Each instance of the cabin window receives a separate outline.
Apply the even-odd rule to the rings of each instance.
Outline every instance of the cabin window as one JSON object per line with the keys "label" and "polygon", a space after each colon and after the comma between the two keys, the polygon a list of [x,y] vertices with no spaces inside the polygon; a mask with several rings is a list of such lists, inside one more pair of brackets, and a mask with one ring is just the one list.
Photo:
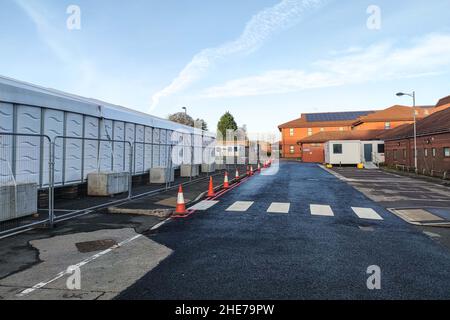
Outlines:
{"label": "cabin window", "polygon": [[333,144],[333,153],[336,154],[342,154],[342,144]]}
{"label": "cabin window", "polygon": [[444,157],[450,157],[450,147],[444,147]]}
{"label": "cabin window", "polygon": [[378,150],[377,150],[379,154],[385,153],[385,145],[383,144],[378,144]]}
{"label": "cabin window", "polygon": [[391,122],[385,122],[385,129],[387,130],[391,129]]}
{"label": "cabin window", "polygon": [[294,130],[292,127],[290,130],[289,128],[289,133],[291,137],[294,136]]}

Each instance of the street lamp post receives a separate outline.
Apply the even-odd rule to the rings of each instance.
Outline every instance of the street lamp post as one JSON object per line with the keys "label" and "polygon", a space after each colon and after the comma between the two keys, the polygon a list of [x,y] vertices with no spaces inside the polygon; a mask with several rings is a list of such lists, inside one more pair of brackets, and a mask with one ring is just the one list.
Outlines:
{"label": "street lamp post", "polygon": [[187,108],[186,107],[182,107],[182,108],[185,112],[186,116],[187,114]]}
{"label": "street lamp post", "polygon": [[416,116],[416,97],[415,92],[414,90],[412,94],[406,93],[397,93],[397,96],[401,97],[402,96],[408,96],[412,97],[413,101],[413,106],[414,132],[414,162],[416,174],[418,172],[418,168],[417,149],[417,135]]}

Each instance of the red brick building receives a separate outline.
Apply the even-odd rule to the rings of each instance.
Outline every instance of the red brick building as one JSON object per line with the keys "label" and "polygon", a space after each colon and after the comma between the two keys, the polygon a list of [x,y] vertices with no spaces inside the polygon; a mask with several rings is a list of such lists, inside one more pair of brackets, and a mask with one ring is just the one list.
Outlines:
{"label": "red brick building", "polygon": [[[417,122],[417,149],[418,171],[422,173],[431,174],[437,176],[450,175],[450,100],[449,103],[438,105],[439,110],[431,115]],[[382,135],[382,137],[385,141],[385,156],[387,165],[402,165],[410,169],[414,169],[414,134],[413,125],[404,125]]]}
{"label": "red brick building", "polygon": [[417,119],[422,119],[428,116],[434,112],[435,106],[431,106],[417,107],[414,109],[410,107],[406,106],[395,105],[384,110],[378,111],[361,117],[352,124],[352,130],[388,130],[393,129],[404,124],[414,123],[414,112]]}
{"label": "red brick building", "polygon": [[363,140],[361,141],[379,140],[380,135],[386,131],[383,130],[359,130],[355,131],[342,131],[322,132],[309,137],[304,138],[298,141],[303,151],[303,162],[321,163],[325,163],[324,145],[326,142],[331,141],[338,140],[336,141],[345,140]]}
{"label": "red brick building", "polygon": [[304,138],[309,137],[321,132],[350,131],[354,122],[360,117],[371,113],[374,111],[359,111],[355,112],[316,113],[302,114],[300,118],[283,124],[278,127],[282,134],[281,149],[281,156],[285,158],[303,158],[303,153],[300,145],[298,141]]}

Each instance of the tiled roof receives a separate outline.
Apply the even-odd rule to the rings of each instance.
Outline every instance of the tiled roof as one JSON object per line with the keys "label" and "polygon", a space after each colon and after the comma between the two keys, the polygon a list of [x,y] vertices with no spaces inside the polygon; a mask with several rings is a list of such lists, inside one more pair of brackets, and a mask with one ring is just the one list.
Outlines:
{"label": "tiled roof", "polygon": [[448,96],[443,98],[439,100],[439,101],[436,106],[437,107],[444,106],[442,105],[450,104],[450,95]]}
{"label": "tiled roof", "polygon": [[[450,132],[450,108],[446,108],[427,117],[417,122],[417,135],[420,136],[431,134],[434,134],[446,132]],[[381,137],[385,140],[396,140],[413,137],[414,133],[414,128],[412,124],[408,125],[404,125],[392,130]]]}
{"label": "tiled roof", "polygon": [[386,130],[355,130],[351,131],[331,131],[325,132],[327,131],[321,132],[316,134],[305,138],[298,141],[300,143],[323,143],[328,141],[337,140],[375,140],[379,139],[379,136]]}
{"label": "tiled roof", "polygon": [[304,128],[325,127],[340,127],[351,126],[354,121],[355,120],[337,121],[315,122],[309,122],[304,119],[306,118],[300,118],[295,120],[294,120],[281,125],[278,127],[280,130],[284,128]]}
{"label": "tiled roof", "polygon": [[[403,106],[399,105],[396,105],[389,108],[362,117],[354,124],[357,125],[366,122],[371,122],[394,121],[412,121],[414,118],[413,110],[412,107]],[[418,118],[423,118],[432,113],[433,107],[420,107],[420,106],[415,109],[418,113],[416,116]]]}

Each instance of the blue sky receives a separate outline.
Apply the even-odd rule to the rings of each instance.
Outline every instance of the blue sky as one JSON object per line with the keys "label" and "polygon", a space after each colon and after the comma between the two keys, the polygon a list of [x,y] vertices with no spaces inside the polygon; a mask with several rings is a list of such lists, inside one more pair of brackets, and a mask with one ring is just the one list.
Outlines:
{"label": "blue sky", "polygon": [[[246,124],[252,132],[276,132],[276,125],[298,117],[305,112],[380,109],[396,104],[408,104],[409,100],[395,97],[395,92],[417,90],[418,104],[434,104],[440,98],[450,94],[450,0],[420,0],[375,1],[355,0],[221,0],[135,0],[127,2],[115,0],[1,0],[0,21],[0,74],[21,80],[115,103],[164,117],[186,105],[192,117],[204,118],[214,130],[221,113],[228,110],[234,114],[239,125]],[[78,5],[81,10],[81,30],[67,30],[68,5]],[[370,15],[366,11],[371,4],[381,8],[381,30],[370,30],[366,23]]]}

